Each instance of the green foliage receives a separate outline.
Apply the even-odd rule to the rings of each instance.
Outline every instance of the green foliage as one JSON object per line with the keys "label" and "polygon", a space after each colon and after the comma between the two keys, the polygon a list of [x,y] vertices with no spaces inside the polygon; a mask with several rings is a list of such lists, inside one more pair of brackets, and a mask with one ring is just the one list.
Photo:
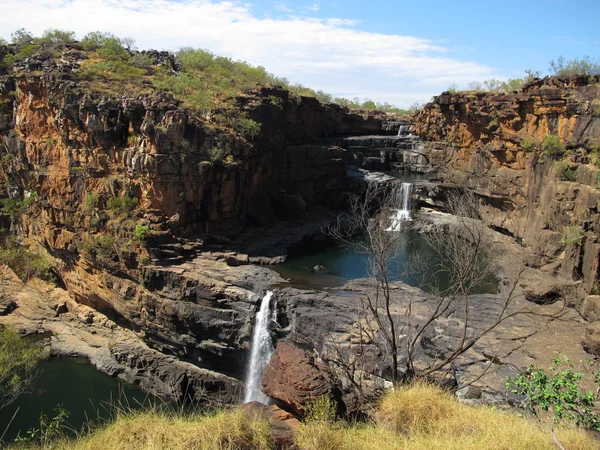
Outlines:
{"label": "green foliage", "polygon": [[447,93],[448,92],[451,94],[456,94],[458,91],[458,87],[456,83],[452,83],[447,89]]}
{"label": "green foliage", "polygon": [[20,46],[33,43],[35,38],[31,33],[23,28],[21,28],[12,33],[11,34],[11,43]]}
{"label": "green foliage", "polygon": [[36,202],[38,198],[36,193],[34,192],[27,197],[22,200],[11,198],[0,199],[0,202],[2,214],[10,216],[13,218],[17,218],[21,214],[27,212]]}
{"label": "green foliage", "polygon": [[0,246],[0,265],[4,264],[9,266],[21,280],[26,281],[33,278],[40,278],[51,282],[55,280],[52,270],[52,264],[42,256],[31,251],[26,247],[20,244],[15,236],[7,236]]}
{"label": "green foliage", "polygon": [[144,241],[147,237],[150,230],[148,226],[144,225],[137,224],[135,227],[135,234],[136,236],[140,241]]}
{"label": "green foliage", "polygon": [[541,143],[542,155],[549,158],[556,159],[562,157],[566,153],[566,149],[564,145],[560,141],[559,137],[555,135],[546,135]]}
{"label": "green foliage", "polygon": [[57,406],[54,410],[55,415],[49,418],[46,414],[42,413],[40,417],[40,424],[39,428],[32,428],[26,431],[25,436],[20,436],[15,439],[15,442],[19,444],[24,444],[28,446],[32,445],[47,448],[51,443],[51,442],[62,436],[68,427],[67,419],[69,418],[69,414],[67,410]]}
{"label": "green foliage", "polygon": [[102,257],[108,258],[112,256],[115,251],[116,240],[112,236],[99,235],[95,237],[95,246],[97,250],[98,255]]}
{"label": "green foliage", "polygon": [[573,75],[577,74],[584,75],[591,75],[600,74],[600,59],[596,58],[596,59],[590,57],[586,55],[580,58],[575,58],[567,60],[561,55],[555,60],[551,60],[549,63],[549,70],[551,75]]}
{"label": "green foliage", "polygon": [[154,63],[154,59],[146,54],[140,53],[135,53],[130,59],[130,63],[131,65],[140,69],[149,69]]}
{"label": "green foliage", "polygon": [[596,189],[600,190],[600,173],[598,173],[597,176],[597,180]]}
{"label": "green foliage", "polygon": [[[572,421],[579,425],[589,427],[595,430],[600,430],[600,416],[593,411],[594,403],[597,398],[596,393],[583,390],[579,385],[583,375],[579,372],[574,372],[572,363],[562,354],[552,359],[554,364],[546,370],[533,365],[529,367],[520,376],[507,380],[507,389],[514,393],[527,396],[525,408],[530,411],[533,415],[538,416],[540,411],[553,411],[555,422]],[[598,381],[598,374],[595,380]]]}
{"label": "green foliage", "polygon": [[88,212],[92,211],[96,208],[99,197],[97,194],[88,194],[86,197],[84,205],[84,209]]}
{"label": "green foliage", "polygon": [[111,33],[96,32],[89,32],[81,41],[81,44],[84,49],[88,51],[97,51],[99,55],[106,60],[115,60],[124,59],[128,56],[122,40]]}
{"label": "green foliage", "polygon": [[108,209],[118,215],[127,214],[131,212],[138,207],[140,201],[136,198],[126,197],[112,197],[108,200],[107,205]]}
{"label": "green foliage", "polygon": [[536,151],[538,148],[540,144],[536,139],[530,136],[526,136],[521,143],[521,148],[527,153]]}
{"label": "green foliage", "polygon": [[261,124],[251,119],[245,118],[243,117],[236,120],[235,124],[235,128],[241,135],[250,140],[253,139],[259,135],[261,131]]}
{"label": "green foliage", "polygon": [[78,73],[78,78],[83,80],[92,81],[96,79],[103,79],[107,81],[112,81],[135,80],[146,75],[147,71],[134,66],[127,61],[117,60],[110,60],[108,61],[100,61],[86,65],[84,69]]}
{"label": "green foliage", "polygon": [[47,353],[42,346],[22,337],[19,333],[9,326],[6,326],[0,330],[0,409],[14,402],[18,396],[25,392],[32,387],[37,375],[36,368],[37,363],[47,357]]}
{"label": "green foliage", "polygon": [[267,103],[276,107],[281,110],[283,109],[283,98],[271,95],[267,97]]}
{"label": "green foliage", "polygon": [[323,396],[311,401],[307,404],[304,416],[304,423],[331,423],[335,421],[336,417],[337,404],[334,400],[326,396]]}
{"label": "green foliage", "polygon": [[562,160],[554,162],[554,168],[556,172],[559,179],[567,181],[575,181],[576,175],[576,168],[572,168],[570,164],[566,161]]}
{"label": "green foliage", "polygon": [[582,246],[582,238],[585,234],[581,227],[575,226],[565,226],[560,242],[565,245]]}
{"label": "green foliage", "polygon": [[41,45],[52,50],[56,50],[65,47],[65,45],[75,42],[75,33],[71,31],[68,31],[56,29],[46,29],[40,38],[36,39],[36,42]]}
{"label": "green foliage", "polygon": [[210,160],[212,163],[219,162],[223,161],[224,154],[224,150],[220,146],[216,146],[209,149],[209,156]]}

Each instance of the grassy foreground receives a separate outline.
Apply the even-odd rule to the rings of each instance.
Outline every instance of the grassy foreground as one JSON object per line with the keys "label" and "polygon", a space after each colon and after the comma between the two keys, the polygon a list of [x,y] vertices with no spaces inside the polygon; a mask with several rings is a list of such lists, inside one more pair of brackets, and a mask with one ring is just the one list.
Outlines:
{"label": "grassy foreground", "polygon": [[[351,425],[322,417],[313,419],[302,426],[297,437],[297,445],[300,450],[433,450],[437,449],[452,450],[491,449],[526,450],[558,449],[549,428],[510,413],[486,407],[472,407],[458,403],[452,395],[428,385],[416,385],[390,394],[382,401],[372,423]],[[137,412],[118,415],[114,421],[78,439],[54,441],[45,447],[60,449],[124,449],[139,450],[150,449],[263,450],[275,448],[268,423],[242,410],[238,409],[209,416],[184,416],[156,411]],[[600,449],[599,442],[586,432],[576,428],[560,428],[556,430],[557,438],[566,450],[587,450]]]}

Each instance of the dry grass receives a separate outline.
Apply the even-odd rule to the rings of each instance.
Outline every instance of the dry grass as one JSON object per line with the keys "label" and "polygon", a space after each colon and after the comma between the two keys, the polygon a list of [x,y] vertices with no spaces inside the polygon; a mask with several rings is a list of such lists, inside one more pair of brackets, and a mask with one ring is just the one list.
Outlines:
{"label": "dry grass", "polygon": [[247,412],[240,410],[219,413],[211,416],[183,415],[152,410],[140,413],[124,413],[119,415],[114,422],[84,437],[74,440],[67,440],[57,443],[53,448],[64,450],[106,450],[110,449],[129,450],[160,450],[165,449],[184,450],[265,450],[273,448],[270,436],[270,428],[267,422],[258,418]]}
{"label": "dry grass", "polygon": [[[458,403],[451,395],[431,386],[420,384],[408,388],[399,389],[387,396],[382,402],[372,425],[344,426],[336,422],[325,426],[321,424],[306,424],[298,436],[298,443],[301,450],[365,450],[369,449],[392,450],[478,450],[482,449],[509,450],[556,450],[558,447],[552,438],[550,429],[510,413],[487,407],[472,407]],[[585,450],[600,449],[598,442],[589,434],[579,429],[557,429],[557,438],[567,450]]]}

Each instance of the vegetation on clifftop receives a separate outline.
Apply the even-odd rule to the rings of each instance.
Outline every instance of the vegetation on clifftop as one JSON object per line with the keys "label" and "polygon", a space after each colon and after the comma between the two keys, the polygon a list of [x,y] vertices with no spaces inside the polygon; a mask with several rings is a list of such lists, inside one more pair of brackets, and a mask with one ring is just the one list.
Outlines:
{"label": "vegetation on clifftop", "polygon": [[[171,93],[186,106],[205,113],[219,107],[242,92],[262,86],[281,86],[295,96],[313,97],[324,103],[335,103],[351,109],[407,114],[414,111],[400,109],[388,103],[375,102],[369,99],[358,99],[334,98],[331,94],[316,90],[274,75],[261,66],[255,67],[243,61],[236,61],[230,58],[216,55],[208,50],[184,47],[174,54],[173,65],[167,63],[168,57],[162,60],[155,57],[157,52],[139,52],[135,50],[135,41],[130,38],[119,38],[111,33],[93,32],[87,34],[77,43],[74,32],[52,29],[46,30],[41,37],[36,37],[23,28],[11,34],[12,52],[8,53],[0,63],[0,73],[10,71],[13,66],[36,54],[48,58],[60,57],[60,51],[68,46],[81,49],[88,53],[77,76],[79,81],[92,83],[94,88],[111,94],[116,89],[140,91],[153,86]],[[117,81],[123,85],[117,88],[109,84]]]}

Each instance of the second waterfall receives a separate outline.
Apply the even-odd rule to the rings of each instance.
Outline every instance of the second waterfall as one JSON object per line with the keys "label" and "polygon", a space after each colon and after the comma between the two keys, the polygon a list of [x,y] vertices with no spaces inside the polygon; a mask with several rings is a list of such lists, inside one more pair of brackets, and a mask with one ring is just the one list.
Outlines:
{"label": "second waterfall", "polygon": [[270,323],[275,320],[276,308],[271,308],[271,302],[273,295],[273,291],[267,291],[262,299],[259,311],[257,315],[251,343],[251,354],[247,369],[245,388],[244,403],[255,401],[265,404],[269,404],[269,398],[262,393],[261,382],[266,368],[273,354],[274,350],[269,330]]}
{"label": "second waterfall", "polygon": [[385,231],[401,231],[402,223],[403,222],[411,220],[411,204],[412,184],[404,182],[394,191],[394,202],[398,207],[394,215],[390,217],[391,221],[390,225]]}

